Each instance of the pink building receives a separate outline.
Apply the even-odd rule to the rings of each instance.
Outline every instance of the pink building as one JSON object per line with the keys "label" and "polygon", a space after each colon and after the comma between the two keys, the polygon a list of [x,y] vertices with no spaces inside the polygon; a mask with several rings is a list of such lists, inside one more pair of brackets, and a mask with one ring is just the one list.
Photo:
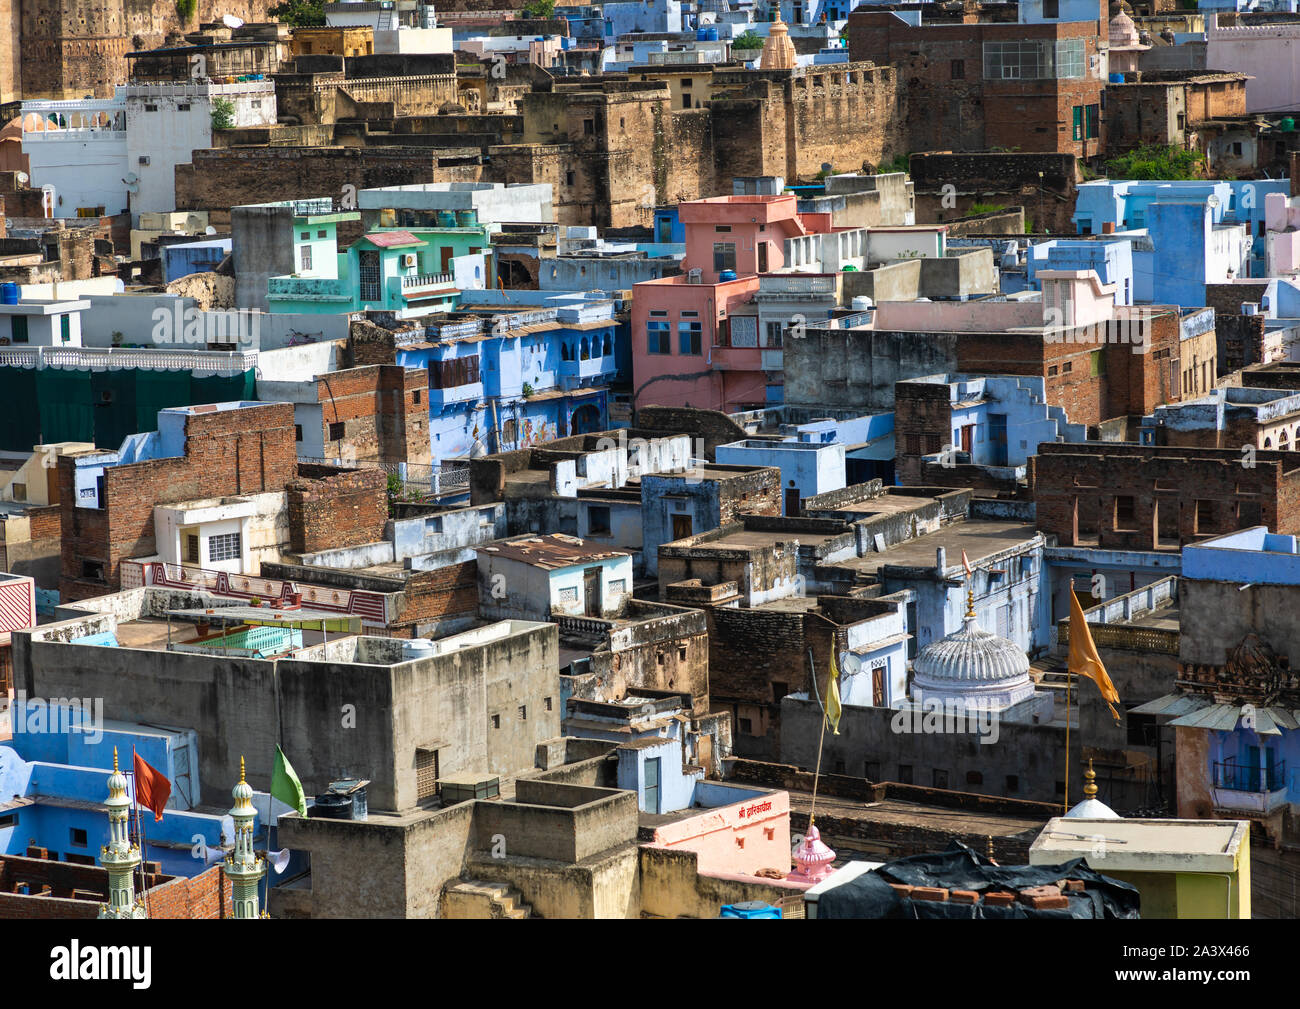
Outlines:
{"label": "pink building", "polygon": [[[719,873],[751,876],[763,869],[776,869],[783,873],[791,871],[791,839],[789,819],[789,794],[783,790],[754,796],[723,806],[695,811],[675,821],[655,828],[653,842],[656,846],[696,851],[700,873]],[[714,786],[719,793],[726,787],[717,782],[701,782],[705,786]]]}
{"label": "pink building", "polygon": [[768,386],[781,386],[781,373],[763,369],[763,346],[780,347],[764,332],[761,339],[753,296],[759,287],[758,276],[796,267],[818,272],[831,256],[836,258],[826,269],[839,269],[841,240],[823,242],[815,237],[840,232],[851,233],[858,256],[864,252],[864,229],[835,229],[830,214],[799,214],[794,194],[712,197],[680,204],[677,213],[684,228],[686,252],[682,265],[683,275],[635,284],[632,315],[633,405],[689,406],[730,412],[762,407],[772,401]]}

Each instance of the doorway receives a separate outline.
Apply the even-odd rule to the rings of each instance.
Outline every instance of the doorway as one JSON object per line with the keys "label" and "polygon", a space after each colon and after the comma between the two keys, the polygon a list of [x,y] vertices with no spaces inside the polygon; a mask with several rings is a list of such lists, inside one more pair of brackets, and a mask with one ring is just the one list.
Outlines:
{"label": "doorway", "polygon": [[672,538],[674,541],[690,537],[693,533],[693,523],[691,515],[679,514],[673,514],[671,517],[672,529]]}
{"label": "doorway", "polygon": [[661,758],[654,758],[645,760],[644,793],[644,812],[655,814],[660,813],[660,780]]}
{"label": "doorway", "polygon": [[792,517],[800,515],[800,496],[798,488],[789,488],[784,491],[785,506],[784,510],[786,517]]}
{"label": "doorway", "polygon": [[585,570],[583,579],[584,589],[584,612],[587,617],[601,617],[601,567],[593,567]]}

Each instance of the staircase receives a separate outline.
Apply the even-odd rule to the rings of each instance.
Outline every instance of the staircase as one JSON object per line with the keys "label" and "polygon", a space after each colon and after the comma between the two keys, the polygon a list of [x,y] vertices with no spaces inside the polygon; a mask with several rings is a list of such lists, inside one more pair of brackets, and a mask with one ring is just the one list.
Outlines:
{"label": "staircase", "polygon": [[464,880],[448,886],[444,896],[443,918],[456,919],[522,919],[539,917],[525,901],[519,891],[507,884],[478,880]]}

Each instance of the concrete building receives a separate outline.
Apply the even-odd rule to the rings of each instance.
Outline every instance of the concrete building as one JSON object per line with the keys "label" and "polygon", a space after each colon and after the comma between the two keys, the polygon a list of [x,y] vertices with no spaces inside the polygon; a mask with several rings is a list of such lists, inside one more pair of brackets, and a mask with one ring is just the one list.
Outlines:
{"label": "concrete building", "polygon": [[715,457],[720,464],[775,467],[780,471],[782,515],[793,516],[801,515],[801,503],[804,499],[844,488],[846,484],[845,445],[834,443],[824,444],[802,441],[775,441],[750,439],[718,446]]}
{"label": "concrete building", "polygon": [[553,615],[597,617],[619,614],[631,597],[633,572],[632,555],[623,552],[598,549],[563,533],[503,540],[478,548],[480,599],[480,612],[488,618],[551,620]]}

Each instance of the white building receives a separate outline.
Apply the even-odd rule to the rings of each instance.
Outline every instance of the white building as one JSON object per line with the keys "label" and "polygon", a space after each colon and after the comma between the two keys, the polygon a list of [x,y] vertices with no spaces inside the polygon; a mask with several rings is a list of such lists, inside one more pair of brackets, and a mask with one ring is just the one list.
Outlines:
{"label": "white building", "polygon": [[452,29],[437,26],[434,6],[414,0],[380,0],[376,3],[365,0],[345,0],[345,2],[324,4],[327,27],[370,27],[373,32],[373,53],[378,54],[428,54],[451,53],[455,50]]}
{"label": "white building", "polygon": [[213,113],[219,101],[231,102],[234,127],[273,125],[278,120],[274,84],[269,80],[229,83],[199,82],[131,82],[125,89],[128,172],[125,185],[132,194],[131,213],[172,211],[175,207],[175,168],[191,162],[193,150],[213,147]]}
{"label": "white building", "polygon": [[117,214],[128,210],[127,189],[124,180],[128,170],[128,146],[124,89],[119,87],[115,98],[65,101],[25,101],[22,106],[22,151],[29,158],[32,187],[52,187],[53,192],[45,216],[76,219],[81,211],[96,216]]}
{"label": "white building", "polygon": [[92,306],[89,300],[71,300],[57,301],[25,300],[17,304],[0,304],[0,344],[21,347],[81,347],[81,313]]}

